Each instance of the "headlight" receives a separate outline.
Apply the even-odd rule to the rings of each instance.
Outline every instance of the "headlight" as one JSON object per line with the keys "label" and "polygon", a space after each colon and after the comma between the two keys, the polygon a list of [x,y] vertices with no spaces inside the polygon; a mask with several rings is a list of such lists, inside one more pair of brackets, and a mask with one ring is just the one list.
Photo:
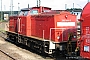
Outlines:
{"label": "headlight", "polygon": [[60,36],[57,36],[57,39],[60,39]]}
{"label": "headlight", "polygon": [[76,38],[75,34],[74,37],[75,38]]}

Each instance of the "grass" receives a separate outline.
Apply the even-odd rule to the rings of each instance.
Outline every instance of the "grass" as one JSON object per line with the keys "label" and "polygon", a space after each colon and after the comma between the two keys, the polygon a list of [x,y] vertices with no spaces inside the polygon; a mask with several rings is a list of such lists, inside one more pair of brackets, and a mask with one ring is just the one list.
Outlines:
{"label": "grass", "polygon": [[5,30],[0,28],[1,33],[2,32],[5,32]]}
{"label": "grass", "polygon": [[8,20],[0,20],[0,22],[8,22]]}
{"label": "grass", "polygon": [[[1,27],[3,25],[0,25],[0,30],[1,32],[5,32],[5,29]],[[5,20],[0,20],[0,23],[4,22],[8,22]]]}

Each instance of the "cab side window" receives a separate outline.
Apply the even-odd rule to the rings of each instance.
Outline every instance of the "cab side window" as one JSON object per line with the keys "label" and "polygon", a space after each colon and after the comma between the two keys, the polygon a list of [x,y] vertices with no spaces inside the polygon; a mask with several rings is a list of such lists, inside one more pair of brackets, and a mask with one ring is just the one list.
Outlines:
{"label": "cab side window", "polygon": [[23,11],[21,11],[19,15],[19,16],[23,16],[25,12]]}
{"label": "cab side window", "polygon": [[50,10],[44,10],[44,12],[50,12]]}
{"label": "cab side window", "polygon": [[38,10],[32,10],[31,9],[30,14],[38,14]]}
{"label": "cab side window", "polygon": [[24,16],[27,16],[29,11],[25,11]]}
{"label": "cab side window", "polygon": [[21,11],[19,15],[20,16],[27,16],[29,11]]}

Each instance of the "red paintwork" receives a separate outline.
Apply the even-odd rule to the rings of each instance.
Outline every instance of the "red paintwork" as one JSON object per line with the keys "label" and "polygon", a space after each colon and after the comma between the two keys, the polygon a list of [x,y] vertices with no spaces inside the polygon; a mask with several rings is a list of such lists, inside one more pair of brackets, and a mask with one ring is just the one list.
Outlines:
{"label": "red paintwork", "polygon": [[[44,35],[44,39],[45,39],[49,40],[50,38],[50,28],[55,28],[57,29],[52,29],[51,32],[51,40],[55,42],[61,42],[69,40],[68,39],[69,33],[73,33],[71,34],[76,35],[75,31],[76,33],[76,25],[77,27],[76,22],[76,16],[72,14],[69,13],[71,12],[62,11],[59,11],[60,13],[55,12],[57,13],[54,12],[54,14],[52,11],[51,16],[49,11],[46,15],[46,13],[44,14],[43,12],[43,14],[31,16],[31,35],[36,37],[43,38],[43,33]],[[66,21],[71,22],[75,22],[75,26],[57,26],[57,22],[68,22]],[[60,39],[57,39],[57,36],[60,36]],[[62,33],[62,28],[65,28],[63,31]],[[68,15],[68,17],[67,18],[64,16]],[[76,38],[74,39],[73,37],[73,40],[76,40]],[[44,34],[43,32],[44,29]]]}
{"label": "red paintwork", "polygon": [[49,30],[50,32],[50,27],[54,27],[54,19],[53,15],[40,15],[38,16],[37,14],[36,16],[32,16],[31,23],[31,29],[32,33],[31,31],[32,36],[34,36],[42,38],[43,36],[43,29],[44,31],[44,35],[45,39],[49,39],[49,32],[50,34]]}
{"label": "red paintwork", "polygon": [[37,10],[38,10],[39,13],[43,12],[43,10],[50,10],[52,9],[48,7],[44,7],[40,6],[41,7],[33,7],[30,9]]}
{"label": "red paintwork", "polygon": [[13,17],[9,17],[10,21],[9,19],[9,31],[16,32],[17,32],[17,18],[19,17],[14,16]]}
{"label": "red paintwork", "polygon": [[[81,37],[80,42],[81,40],[80,50],[80,54],[83,58],[87,58],[90,59],[90,2],[88,2],[84,8],[81,15],[80,19],[81,23]],[[86,49],[85,51],[85,46],[87,46]],[[89,51],[86,51],[87,50]]]}
{"label": "red paintwork", "polygon": [[[73,36],[76,36],[76,29],[77,27],[76,26],[77,26],[77,23],[76,23],[77,21],[76,21],[76,16],[72,14],[68,13],[66,14],[66,13],[61,13],[60,15],[55,15],[55,28],[65,28],[62,33],[62,29],[59,29],[59,30],[55,30],[55,40],[56,42],[63,42],[63,41],[67,41],[70,33],[71,33],[73,34]],[[57,26],[57,22],[63,22],[63,20],[65,20],[65,22],[68,21],[68,24],[69,22],[75,22],[75,26]],[[56,38],[57,37],[57,33],[59,33],[60,36],[61,38],[59,40]],[[72,38],[72,40],[76,40],[76,38]],[[68,15],[68,17],[67,18],[65,18],[66,15]],[[69,21],[68,21],[69,20]]]}
{"label": "red paintwork", "polygon": [[23,35],[30,36],[31,36],[31,23],[30,16],[19,16],[20,21],[18,21],[18,26],[20,23],[20,26],[18,28],[18,33]]}
{"label": "red paintwork", "polygon": [[[9,31],[12,31],[12,32],[18,32],[19,34],[27,35],[27,36],[31,36],[31,20],[30,20],[30,13],[29,12],[27,16],[24,16],[22,15],[22,16],[10,16],[10,18],[9,18]],[[51,8],[48,7],[42,7],[41,5],[40,7],[32,7],[32,8],[28,8],[30,10],[31,9],[31,10],[37,10],[38,11],[38,13],[40,13],[43,12],[43,10],[51,10]],[[20,24],[20,26],[19,27],[17,27]],[[20,19],[20,22],[18,21]],[[24,8],[27,9],[27,8]],[[29,11],[30,12],[30,11]],[[19,31],[20,30],[20,31]]]}
{"label": "red paintwork", "polygon": [[[18,18],[16,21],[18,22],[16,24],[13,24],[18,26],[17,28],[19,29],[17,29],[19,34],[25,35],[28,36],[32,36],[40,38],[43,38],[47,40],[51,40],[58,43],[65,41],[67,41],[70,33],[72,33],[74,37],[75,35],[76,37],[76,30],[77,26],[76,21],[76,15],[70,14],[70,12],[62,10],[52,10],[50,9],[52,8],[42,7],[34,7],[30,9],[37,10],[39,10],[37,11],[41,14],[36,14],[32,15],[34,14],[30,15],[29,12],[27,16],[22,16],[24,15],[16,17]],[[13,25],[12,23],[14,22],[15,20],[13,21],[11,18],[10,20],[10,24]],[[45,10],[51,10],[49,12],[42,12]],[[60,37],[61,38],[57,39],[58,35]],[[73,38],[73,40],[76,40],[76,38]],[[11,31],[16,30],[14,29],[12,30],[11,28]],[[50,29],[52,29],[51,31],[50,33]],[[63,30],[61,29],[64,28]],[[13,16],[12,18],[14,18]],[[62,24],[63,23],[65,24]],[[68,24],[69,23],[71,24]]]}

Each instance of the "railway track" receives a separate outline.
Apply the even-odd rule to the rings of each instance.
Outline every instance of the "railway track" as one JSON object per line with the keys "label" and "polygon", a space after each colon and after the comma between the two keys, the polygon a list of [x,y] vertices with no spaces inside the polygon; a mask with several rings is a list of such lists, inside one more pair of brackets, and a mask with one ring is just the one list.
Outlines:
{"label": "railway track", "polygon": [[[68,60],[66,59],[61,57],[61,59],[58,55],[58,57],[47,56],[49,55],[46,56],[43,56],[43,55],[36,52],[27,48],[26,46],[16,44],[18,46],[25,49],[30,51],[36,54],[38,54],[44,58],[48,60],[48,58],[52,60]],[[15,44],[14,42],[10,40],[7,40],[6,37],[6,33],[1,31],[0,32],[1,33],[0,36],[1,37],[7,41],[8,41]],[[13,60],[17,60],[11,56],[3,51],[1,49],[0,52],[1,52]]]}
{"label": "railway track", "polygon": [[1,31],[0,32],[0,37],[4,38],[5,40],[6,33]]}
{"label": "railway track", "polygon": [[[8,57],[13,60],[17,60],[11,56],[7,53],[0,49],[0,52],[7,56]],[[3,37],[1,38],[6,39],[5,36],[6,34],[4,32],[0,31],[0,37]]]}
{"label": "railway track", "polygon": [[7,56],[8,57],[13,60],[17,60],[11,56],[7,53],[3,51],[0,49],[0,52]]}
{"label": "railway track", "polygon": [[[53,60],[53,58],[47,57],[45,57],[41,55],[36,52],[29,49],[25,46],[17,44],[16,44],[12,41],[6,39],[6,33],[1,31],[0,32],[0,37],[7,41],[11,43],[13,43],[17,46],[21,48],[26,49],[26,50],[36,54],[42,56],[40,57],[44,57],[40,59],[44,60]],[[0,49],[0,52],[7,56],[8,57],[12,60],[17,60],[16,56],[15,58],[11,55],[5,51],[2,50],[4,49]]]}

